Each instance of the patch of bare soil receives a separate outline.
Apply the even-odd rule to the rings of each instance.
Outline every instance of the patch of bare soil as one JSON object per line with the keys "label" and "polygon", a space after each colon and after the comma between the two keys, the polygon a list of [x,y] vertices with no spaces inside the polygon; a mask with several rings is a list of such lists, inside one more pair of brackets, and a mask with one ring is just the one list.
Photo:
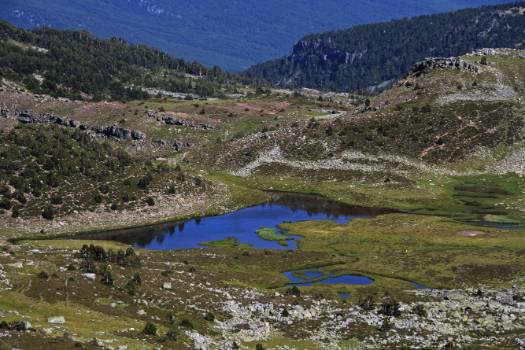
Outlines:
{"label": "patch of bare soil", "polygon": [[122,103],[118,102],[113,102],[101,101],[103,102],[91,103],[85,104],[73,111],[72,117],[80,119],[89,117],[95,114],[108,113],[125,110],[126,106]]}
{"label": "patch of bare soil", "polygon": [[459,231],[455,233],[456,236],[463,237],[475,237],[485,235],[486,233],[482,231],[470,230],[466,230],[462,231]]}
{"label": "patch of bare soil", "polygon": [[75,108],[83,103],[81,102],[72,101],[64,98],[56,98],[45,95],[38,95],[27,92],[14,90],[4,87],[0,88],[0,105],[3,109],[7,110],[10,117],[16,117],[18,112],[26,110],[32,111],[34,113],[60,113],[60,111],[67,110],[71,108]]}
{"label": "patch of bare soil", "polygon": [[263,113],[267,115],[277,115],[290,106],[290,102],[286,101],[254,101],[250,102],[237,103],[230,107],[228,111],[239,114],[243,114],[254,115],[259,113]]}

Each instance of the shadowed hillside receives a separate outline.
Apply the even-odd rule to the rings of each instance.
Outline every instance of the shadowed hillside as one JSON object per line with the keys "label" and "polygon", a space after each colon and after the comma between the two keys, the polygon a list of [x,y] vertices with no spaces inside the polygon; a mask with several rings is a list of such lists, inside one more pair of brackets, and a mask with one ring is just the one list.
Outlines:
{"label": "shadowed hillside", "polygon": [[455,56],[466,53],[478,48],[493,47],[519,48],[525,46],[523,32],[525,28],[524,3],[520,5],[505,5],[464,10],[457,12],[355,27],[347,30],[307,36],[300,40],[293,48],[292,54],[281,59],[254,66],[246,71],[246,76],[262,78],[279,86],[290,88],[306,87],[337,91],[352,91],[371,88],[383,88],[390,82],[405,75],[414,63],[426,57]]}

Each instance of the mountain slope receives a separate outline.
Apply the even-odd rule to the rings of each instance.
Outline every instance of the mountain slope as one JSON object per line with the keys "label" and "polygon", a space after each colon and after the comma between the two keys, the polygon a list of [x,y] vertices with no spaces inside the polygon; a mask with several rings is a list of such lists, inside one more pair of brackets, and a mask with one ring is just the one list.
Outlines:
{"label": "mountain slope", "polygon": [[293,0],[272,0],[268,1],[246,0],[231,0],[226,2],[214,0],[191,1],[149,0],[119,0],[109,1],[55,0],[51,1],[27,0],[3,0],[0,4],[0,17],[25,28],[46,25],[59,28],[85,29],[99,36],[105,37],[118,36],[133,42],[145,43],[164,50],[171,54],[211,65],[217,65],[232,70],[244,69],[253,64],[285,55],[292,44],[305,34],[350,27],[350,26],[424,14],[440,12],[481,5],[501,3],[506,0],[425,0],[372,1],[368,0],[327,0],[323,1]]}
{"label": "mountain slope", "polygon": [[202,96],[216,96],[228,91],[233,91],[236,82],[240,82],[240,78],[217,68],[208,69],[198,63],[188,63],[181,59],[176,59],[158,50],[142,45],[131,45],[120,39],[101,40],[84,31],[63,31],[44,28],[31,32],[19,29],[0,21],[0,77],[20,83],[33,92],[62,96],[78,99],[85,93],[95,100],[106,99],[123,100],[147,97],[146,89],[159,89]]}
{"label": "mountain slope", "polygon": [[464,10],[452,13],[418,17],[411,19],[354,27],[347,30],[311,35],[302,39],[294,46],[292,54],[284,58],[254,66],[246,72],[247,76],[262,78],[281,86],[290,87],[300,86],[340,91],[357,90],[379,85],[405,75],[416,61],[432,56],[457,56],[478,48],[489,47],[523,47],[525,43],[525,3],[515,5],[503,5]]}
{"label": "mountain slope", "polygon": [[[268,166],[286,166],[282,173],[290,174],[291,169],[306,171],[320,170],[380,172],[391,166],[398,175],[406,173],[407,168],[434,172],[456,173],[440,167],[463,161],[477,154],[481,158],[477,164],[484,164],[495,172],[515,171],[522,172],[520,156],[514,156],[500,167],[496,166],[505,154],[524,139],[523,101],[525,70],[525,51],[508,49],[483,49],[471,54],[451,59],[429,59],[417,64],[407,77],[380,94],[365,101],[354,109],[323,117],[315,118],[267,132],[263,137],[247,137],[233,142],[221,151],[223,155],[211,158],[221,166],[236,169],[235,173],[242,176],[266,170],[270,174],[277,172]],[[495,159],[490,156],[497,147],[500,153]]]}

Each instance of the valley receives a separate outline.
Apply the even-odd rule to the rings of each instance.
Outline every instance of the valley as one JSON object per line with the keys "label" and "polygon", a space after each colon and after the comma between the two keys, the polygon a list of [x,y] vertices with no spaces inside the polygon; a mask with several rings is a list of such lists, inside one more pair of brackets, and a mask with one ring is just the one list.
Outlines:
{"label": "valley", "polygon": [[451,11],[463,8],[504,3],[504,0],[428,0],[424,2],[413,0],[400,0],[396,3],[365,0],[326,0],[322,2],[282,0],[261,2],[254,0],[245,1],[233,0],[226,4],[210,0],[202,0],[198,3],[187,0],[174,2],[167,0],[115,0],[111,2],[99,0],[94,0],[89,3],[79,0],[54,0],[46,3],[36,0],[4,0],[0,5],[0,18],[27,29],[45,26],[60,29],[79,29],[86,30],[102,38],[121,37],[133,43],[143,43],[189,61],[195,60],[211,67],[216,65],[231,71],[239,71],[257,63],[284,55],[292,44],[304,34],[350,27],[356,25],[414,16],[424,14]]}
{"label": "valley", "polygon": [[[377,94],[337,93],[307,89],[285,90],[224,72],[206,70],[198,79],[192,67],[161,57],[153,66],[143,63],[139,53],[130,61],[107,56],[107,63],[104,79],[133,88],[118,96],[100,84],[88,94],[74,81],[43,71],[47,53],[36,56],[35,67],[3,66],[0,93],[0,348],[105,349],[400,349],[404,348],[479,349],[518,349],[525,346],[525,187],[524,170],[525,52],[521,49],[480,49],[452,58],[422,60],[389,88]],[[17,61],[19,42],[47,41],[46,36],[74,38],[77,34],[56,32],[29,35],[16,31],[17,42],[6,45],[10,64]],[[141,80],[112,68],[114,63],[159,79],[148,81],[153,93],[141,89]],[[134,45],[94,40],[119,52],[137,52]],[[97,62],[85,41],[76,56]],[[210,94],[197,94],[195,79],[212,88]],[[167,82],[188,88],[160,93]],[[52,91],[43,90],[45,80],[57,79]],[[54,69],[68,72],[70,65],[61,61]],[[37,85],[27,77],[44,76]],[[136,87],[146,95],[133,96]],[[144,49],[154,57],[161,53]]]}

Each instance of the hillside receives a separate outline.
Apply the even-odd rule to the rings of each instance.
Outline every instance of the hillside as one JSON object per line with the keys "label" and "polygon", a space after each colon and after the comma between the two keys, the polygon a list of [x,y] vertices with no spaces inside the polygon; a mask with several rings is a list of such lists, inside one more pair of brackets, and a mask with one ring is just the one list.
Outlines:
{"label": "hillside", "polygon": [[258,94],[205,100],[188,100],[155,95],[146,100],[98,101],[35,94],[4,78],[0,91],[0,299],[2,344],[8,349],[209,349],[324,350],[429,348],[433,349],[478,348],[516,349],[525,344],[525,258],[525,171],[525,49],[483,49],[451,59],[423,59],[389,89],[370,97],[308,90],[259,89]]}
{"label": "hillside", "polygon": [[78,99],[83,98],[98,100],[104,99],[123,100],[145,98],[149,95],[146,91],[164,90],[169,92],[203,96],[219,96],[229,92],[234,92],[237,85],[244,80],[230,73],[224,72],[217,67],[209,69],[201,65],[174,58],[158,50],[146,46],[129,44],[119,38],[99,39],[89,33],[81,31],[64,31],[44,28],[29,32],[12,26],[4,22],[0,22],[0,77],[21,84],[33,92]]}
{"label": "hillside", "polygon": [[[513,146],[523,140],[524,126],[522,112],[524,108],[522,97],[525,93],[523,88],[525,57],[524,51],[505,49],[496,50],[485,49],[461,57],[446,59],[428,59],[414,65],[409,75],[381,94],[363,102],[352,109],[321,118],[295,123],[271,131],[258,138],[250,137],[238,140],[228,146],[232,148],[222,156],[214,159],[222,166],[240,169],[235,173],[244,176],[259,171],[272,173],[272,166],[290,168],[290,172],[313,172],[323,169],[341,170],[330,176],[347,176],[349,171],[363,171],[373,173],[391,172],[400,176],[407,169],[428,169],[435,172],[440,167],[448,167],[474,157],[477,153],[485,155],[484,165],[490,159],[486,153],[497,149],[501,152],[510,152]],[[520,170],[515,163],[513,170]]]}
{"label": "hillside", "polygon": [[525,45],[523,33],[525,29],[525,3],[517,5],[503,5],[463,10],[452,13],[424,16],[378,24],[359,26],[346,30],[306,36],[295,44],[292,54],[283,58],[251,67],[245,72],[247,76],[264,79],[278,86],[290,88],[305,87],[337,91],[352,91],[379,88],[405,75],[413,64],[427,57],[441,57],[458,56],[478,48],[491,47],[502,47],[519,48]]}
{"label": "hillside", "polygon": [[[2,147],[0,158],[2,160],[0,190],[2,197],[0,204],[2,211],[11,210],[13,217],[25,217],[38,216],[47,209],[50,221],[54,215],[71,213],[75,210],[95,209],[102,204],[115,210],[119,207],[132,207],[145,200],[147,191],[151,191],[157,186],[162,186],[163,173],[168,173],[169,169],[158,168],[131,156],[121,149],[113,147],[107,142],[96,142],[80,130],[72,131],[49,127],[25,127],[0,135],[0,143]],[[172,183],[182,190],[185,185],[183,173],[173,172],[178,178]],[[142,181],[146,176],[148,182]]]}
{"label": "hillside", "polygon": [[117,36],[135,43],[143,43],[163,50],[175,56],[198,61],[210,66],[218,65],[229,70],[237,71],[258,63],[285,55],[294,42],[306,34],[351,27],[355,25],[471,7],[505,2],[505,0],[429,0],[425,1],[411,0],[383,1],[359,0],[327,0],[323,1],[293,0],[249,1],[231,0],[226,3],[214,0],[189,1],[149,0],[86,1],[78,0],[55,0],[51,1],[27,0],[3,0],[0,4],[0,17],[24,28],[32,28],[43,25],[64,29],[83,29],[105,38]]}

